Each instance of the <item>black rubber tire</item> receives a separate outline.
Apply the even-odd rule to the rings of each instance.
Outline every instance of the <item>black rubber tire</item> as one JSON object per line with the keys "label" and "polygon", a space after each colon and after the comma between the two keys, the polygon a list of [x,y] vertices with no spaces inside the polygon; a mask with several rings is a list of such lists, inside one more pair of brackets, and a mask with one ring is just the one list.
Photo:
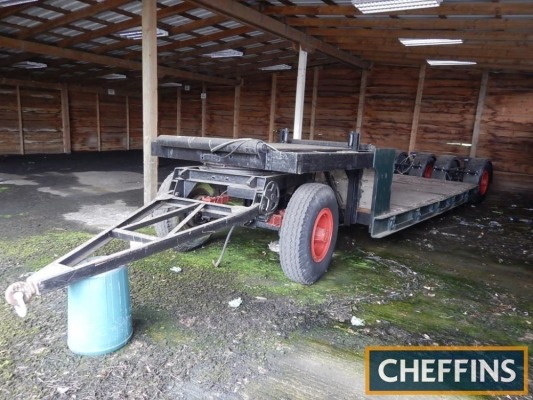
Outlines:
{"label": "black rubber tire", "polygon": [[[167,220],[155,224],[155,229],[158,237],[165,237],[173,228],[177,226],[180,221],[180,217],[174,217]],[[211,235],[205,235],[189,242],[180,244],[179,244],[173,248],[179,252],[186,252],[192,250],[201,246],[208,241]],[[190,193],[189,198],[198,198],[204,196],[209,196],[213,195],[214,191],[209,185],[202,185],[200,186],[196,186]],[[167,195],[168,194],[173,177],[173,173],[170,173],[162,183],[158,191],[158,197]],[[166,211],[163,207],[154,211],[152,215],[156,216],[161,214]]]}
{"label": "black rubber tire", "polygon": [[449,180],[453,180],[452,178],[457,175],[455,172],[459,170],[460,164],[459,160],[456,156],[450,155],[438,156],[434,165],[432,174],[431,179]]}
{"label": "black rubber tire", "polygon": [[418,153],[415,157],[412,165],[410,170],[408,174],[411,176],[415,176],[429,178],[431,177],[433,168],[436,158],[434,154],[428,153]]}
{"label": "black rubber tire", "polygon": [[[482,158],[474,158],[469,160],[466,164],[462,182],[472,183],[477,185],[477,190],[474,194],[470,196],[469,200],[471,203],[478,204],[484,201],[488,193],[493,177],[493,167],[490,160]],[[483,183],[485,173],[489,180]]]}
{"label": "black rubber tire", "polygon": [[[283,270],[288,279],[301,284],[310,285],[317,281],[327,270],[331,261],[337,237],[339,220],[339,213],[338,206],[334,192],[329,186],[319,183],[309,183],[301,186],[296,190],[289,201],[280,231],[280,262]],[[311,244],[314,227],[318,217],[323,209],[330,209],[333,220],[333,227],[329,247],[323,259],[319,262],[314,261],[311,251]]]}

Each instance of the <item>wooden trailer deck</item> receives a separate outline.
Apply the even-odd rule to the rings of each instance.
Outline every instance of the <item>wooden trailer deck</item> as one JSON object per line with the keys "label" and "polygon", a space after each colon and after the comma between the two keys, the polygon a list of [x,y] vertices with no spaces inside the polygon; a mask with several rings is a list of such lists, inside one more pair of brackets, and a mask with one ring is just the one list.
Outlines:
{"label": "wooden trailer deck", "polygon": [[476,184],[462,182],[431,179],[405,175],[393,175],[391,189],[390,206],[389,210],[374,217],[371,227],[371,237],[380,238],[413,225],[449,210],[468,201],[470,192],[477,189]]}
{"label": "wooden trailer deck", "polygon": [[393,180],[391,194],[390,211],[384,216],[390,216],[399,214],[411,209],[427,206],[467,192],[477,186],[475,184],[460,182],[431,179],[427,179],[413,176],[403,175],[394,175]]}

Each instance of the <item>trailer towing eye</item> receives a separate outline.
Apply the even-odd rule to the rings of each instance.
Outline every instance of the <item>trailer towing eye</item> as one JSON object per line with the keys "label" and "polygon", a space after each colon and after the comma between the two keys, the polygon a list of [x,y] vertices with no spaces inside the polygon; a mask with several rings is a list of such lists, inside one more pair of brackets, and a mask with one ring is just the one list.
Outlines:
{"label": "trailer towing eye", "polygon": [[33,295],[37,293],[36,287],[29,282],[16,282],[12,284],[7,288],[5,293],[5,297],[8,303],[14,306],[15,311],[19,317],[25,317],[27,313],[27,308],[26,303],[29,302]]}

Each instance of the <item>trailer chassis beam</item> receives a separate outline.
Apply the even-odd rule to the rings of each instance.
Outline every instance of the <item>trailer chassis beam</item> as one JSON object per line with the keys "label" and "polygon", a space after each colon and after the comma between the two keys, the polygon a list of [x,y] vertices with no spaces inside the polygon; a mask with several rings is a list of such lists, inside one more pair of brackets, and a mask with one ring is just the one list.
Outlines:
{"label": "trailer chassis beam", "polygon": [[[196,239],[205,235],[217,232],[227,228],[250,223],[261,213],[261,203],[255,203],[248,207],[215,204],[198,200],[170,197],[159,198],[139,210],[122,222],[94,237],[35,273],[22,282],[16,282],[8,287],[5,294],[6,300],[14,306],[18,314],[22,316],[26,315],[26,304],[34,295],[38,295],[62,288],[87,278],[112,270],[121,266]],[[184,214],[188,215],[169,234],[161,238],[137,232],[138,229]],[[104,256],[87,259],[113,239],[136,243],[134,247]],[[212,219],[202,224],[190,227],[185,224],[200,212]],[[169,212],[156,216],[149,216],[160,207],[170,208]]]}

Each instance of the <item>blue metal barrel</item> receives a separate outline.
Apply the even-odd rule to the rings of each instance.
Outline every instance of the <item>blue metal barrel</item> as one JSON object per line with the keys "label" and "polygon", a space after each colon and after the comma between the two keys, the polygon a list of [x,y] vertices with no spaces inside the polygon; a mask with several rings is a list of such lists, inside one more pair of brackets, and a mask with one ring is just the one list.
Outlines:
{"label": "blue metal barrel", "polygon": [[133,334],[128,273],[128,266],[122,266],[116,269],[91,277],[68,286],[68,333],[67,344],[71,351],[77,354],[95,356],[112,352],[124,346],[129,340]]}

